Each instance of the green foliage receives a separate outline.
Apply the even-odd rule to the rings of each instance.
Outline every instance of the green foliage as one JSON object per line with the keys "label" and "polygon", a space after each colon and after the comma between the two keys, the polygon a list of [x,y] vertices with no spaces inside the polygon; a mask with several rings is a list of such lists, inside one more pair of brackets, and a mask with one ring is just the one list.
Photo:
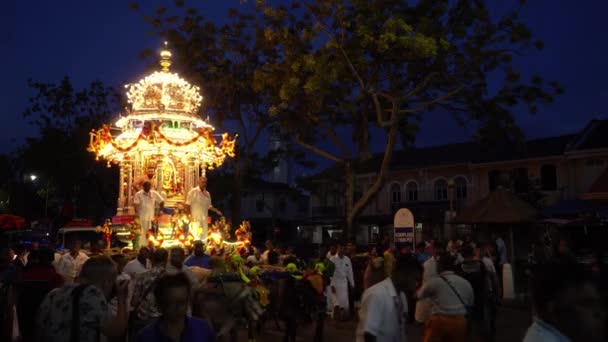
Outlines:
{"label": "green foliage", "polygon": [[75,90],[67,76],[58,83],[28,82],[35,94],[29,99],[29,105],[23,114],[38,130],[37,138],[29,138],[18,154],[18,163],[23,173],[34,173],[38,175],[40,183],[44,185],[37,191],[40,197],[48,197],[50,202],[59,203],[63,200],[77,200],[81,215],[96,218],[102,218],[105,208],[113,208],[118,188],[116,170],[106,168],[105,164],[95,161],[95,156],[86,150],[89,142],[89,132],[107,122],[119,113],[123,103],[118,93],[114,88],[106,86],[98,81],[91,82],[88,86],[82,89]]}
{"label": "green foliage", "polygon": [[[370,157],[370,130],[375,127],[388,132],[384,161],[389,161],[398,132],[404,146],[411,145],[417,133],[419,121],[430,111],[441,110],[452,115],[460,122],[478,122],[478,137],[497,131],[513,137],[521,133],[514,123],[512,109],[527,107],[530,112],[538,112],[538,105],[550,101],[562,91],[556,82],[547,83],[538,75],[529,80],[521,75],[513,65],[513,57],[529,50],[543,47],[519,17],[520,6],[511,12],[497,14],[490,12],[484,0],[423,0],[412,2],[397,0],[296,0],[280,3],[257,0],[252,5],[229,11],[230,23],[220,27],[206,20],[193,8],[179,14],[180,21],[162,11],[148,21],[178,49],[180,58],[178,65],[185,65],[189,75],[199,77],[206,96],[208,109],[221,120],[237,120],[247,116],[254,124],[244,124],[242,128],[264,126],[275,119],[304,148],[336,162],[347,169]],[[378,181],[355,204],[347,202],[347,216],[354,216],[381,187],[389,162],[378,168]],[[490,89],[488,79],[502,74],[504,81],[497,91]],[[353,133],[345,140],[335,132],[344,129]],[[354,190],[347,188],[346,197],[348,201]]]}

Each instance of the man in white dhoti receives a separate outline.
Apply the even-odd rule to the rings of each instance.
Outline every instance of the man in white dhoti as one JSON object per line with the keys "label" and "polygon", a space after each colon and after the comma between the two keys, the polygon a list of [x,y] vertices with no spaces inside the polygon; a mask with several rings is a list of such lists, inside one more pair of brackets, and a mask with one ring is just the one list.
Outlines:
{"label": "man in white dhoti", "polygon": [[213,207],[210,193],[206,190],[207,182],[207,178],[203,176],[199,178],[199,185],[189,191],[186,201],[186,212],[191,215],[191,222],[196,222],[199,228],[199,232],[196,231],[192,232],[195,237],[199,233],[198,239],[203,240],[207,238],[208,222],[208,214],[209,210],[213,211],[220,216],[223,216],[222,212]]}
{"label": "man in white dhoti", "polygon": [[161,195],[157,191],[151,190],[151,183],[148,181],[143,181],[143,189],[139,191],[135,194],[133,204],[134,202],[136,214],[139,216],[142,231],[140,235],[140,246],[147,246],[147,233],[151,226],[156,214],[155,210],[158,206],[158,210],[162,210],[164,205],[164,201]]}
{"label": "man in white dhoti", "polygon": [[344,253],[344,246],[340,245],[337,250],[337,254],[329,259],[335,264],[335,270],[331,279],[331,288],[333,296],[334,312],[334,318],[343,319],[349,316],[349,287],[355,287],[351,260]]}

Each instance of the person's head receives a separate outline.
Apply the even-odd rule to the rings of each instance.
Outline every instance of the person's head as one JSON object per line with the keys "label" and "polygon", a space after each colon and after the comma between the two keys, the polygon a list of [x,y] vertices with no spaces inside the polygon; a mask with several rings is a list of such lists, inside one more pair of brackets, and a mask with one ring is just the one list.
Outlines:
{"label": "person's head", "polygon": [[546,264],[537,266],[532,273],[531,282],[532,300],[539,318],[551,325],[573,341],[605,341],[605,312],[602,308],[600,294],[591,279],[591,275],[581,265],[574,265],[565,270],[558,264]]}
{"label": "person's head", "polygon": [[83,265],[79,277],[81,283],[88,284],[92,284],[98,287],[104,294],[108,298],[109,298],[113,290],[118,273],[117,268],[114,262],[110,257],[104,256],[93,256],[86,261]]}
{"label": "person's head", "polygon": [[203,256],[205,253],[205,248],[204,243],[200,240],[196,240],[193,244],[193,252],[195,256]]}
{"label": "person's head", "polygon": [[439,257],[440,256],[444,253],[446,249],[444,244],[439,241],[434,241],[433,244],[433,253],[435,257]]}
{"label": "person's head", "polygon": [[82,244],[80,240],[76,239],[74,239],[69,243],[69,247],[70,254],[75,255],[77,255],[80,251],[82,247]]}
{"label": "person's head", "polygon": [[147,261],[150,257],[150,250],[149,248],[144,246],[145,247],[141,247],[138,253],[137,258],[139,262],[145,265]]}
{"label": "person's head", "polygon": [[0,250],[0,266],[5,266],[12,262],[13,258],[10,248],[2,248],[4,249]]}
{"label": "person's head", "polygon": [[436,257],[438,262],[438,271],[441,272],[449,271],[453,271],[455,267],[456,258],[452,255],[449,253],[445,252]]}
{"label": "person's head", "polygon": [[253,247],[253,254],[257,259],[261,258],[261,252],[259,248],[255,247]]}
{"label": "person's head", "polygon": [[377,257],[378,255],[377,247],[373,246],[372,246],[369,253],[371,257]]}
{"label": "person's head", "polygon": [[127,261],[126,257],[122,254],[113,254],[111,257],[111,258],[114,262],[116,265],[117,271],[119,274],[122,273],[123,270],[127,262]]}
{"label": "person's head", "polygon": [[205,176],[201,176],[198,183],[199,187],[201,190],[205,190],[207,185],[207,181],[208,181],[206,177]]}
{"label": "person's head", "polygon": [[345,252],[345,245],[341,243],[337,247],[337,255],[340,257],[344,256]]}
{"label": "person's head", "polygon": [[279,261],[279,254],[275,251],[270,251],[267,257],[269,266],[270,265],[278,265]]}
{"label": "person's head", "polygon": [[400,255],[405,256],[409,256],[411,253],[411,247],[409,244],[402,247],[401,247],[400,251]]}
{"label": "person's head", "polygon": [[27,249],[25,245],[23,244],[18,244],[14,249],[17,256],[22,258],[23,256],[24,258],[27,253]]}
{"label": "person's head", "polygon": [[151,261],[154,267],[165,267],[167,263],[168,257],[168,252],[166,249],[162,248],[157,248],[152,254]]}
{"label": "person's head", "polygon": [[143,189],[146,193],[150,191],[151,189],[151,182],[149,181],[144,181],[142,185]]}
{"label": "person's head", "polygon": [[464,244],[461,249],[461,254],[464,259],[469,260],[473,259],[475,256],[475,249],[469,244]]}
{"label": "person's head", "polygon": [[40,246],[38,241],[33,241],[31,244],[30,249],[32,251],[41,249],[40,248]]}
{"label": "person's head", "polygon": [[286,246],[285,254],[290,255],[294,254],[294,248],[292,246],[288,246],[287,248]]}
{"label": "person's head", "polygon": [[425,242],[420,242],[416,244],[416,252],[419,254],[421,254],[425,252],[426,246]]}
{"label": "person's head", "polygon": [[270,251],[274,249],[273,244],[271,240],[267,240],[265,243],[265,245],[266,249]]}
{"label": "person's head", "polygon": [[154,295],[156,299],[156,302],[162,314],[162,318],[168,321],[175,321],[184,320],[187,314],[190,300],[191,286],[189,279],[184,273],[180,273],[173,275],[165,275],[158,279],[157,284],[154,289]]}
{"label": "person's head", "polygon": [[330,245],[329,249],[329,253],[332,255],[336,255],[338,249],[338,245],[337,244],[333,244],[331,245]]}
{"label": "person's head", "polygon": [[356,253],[356,245],[351,242],[348,242],[346,245],[346,251],[344,251],[348,254],[352,254],[351,255]]}
{"label": "person's head", "polygon": [[183,263],[185,259],[185,254],[184,249],[178,246],[176,246],[171,248],[170,253],[171,251],[170,260],[170,264],[175,267],[179,269],[181,269],[183,265]]}

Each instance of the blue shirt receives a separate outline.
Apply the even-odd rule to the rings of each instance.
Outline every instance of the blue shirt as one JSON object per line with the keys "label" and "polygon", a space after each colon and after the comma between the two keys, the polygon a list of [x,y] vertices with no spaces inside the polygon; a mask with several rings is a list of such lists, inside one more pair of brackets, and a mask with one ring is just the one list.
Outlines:
{"label": "blue shirt", "polygon": [[190,267],[195,266],[207,269],[210,269],[209,262],[210,258],[211,257],[205,254],[201,256],[197,256],[193,254],[193,255],[189,256],[184,262],[184,266],[185,265]]}
{"label": "blue shirt", "polygon": [[539,319],[535,319],[534,323],[530,326],[524,338],[523,342],[570,342],[571,340],[562,334],[556,329],[552,326]]}
{"label": "blue shirt", "polygon": [[[186,322],[182,336],[180,340],[182,342],[215,342],[215,334],[208,321],[202,319],[190,317],[186,317]],[[169,337],[165,336],[160,327],[159,320],[156,320],[141,331],[138,335],[136,341],[139,342],[173,342]]]}

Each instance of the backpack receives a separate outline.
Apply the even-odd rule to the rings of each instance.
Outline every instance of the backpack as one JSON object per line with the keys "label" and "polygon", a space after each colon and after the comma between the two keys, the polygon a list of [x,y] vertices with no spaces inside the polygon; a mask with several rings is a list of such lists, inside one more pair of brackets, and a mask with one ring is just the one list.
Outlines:
{"label": "backpack", "polygon": [[457,270],[457,274],[469,282],[474,292],[474,304],[471,309],[470,316],[475,319],[479,319],[483,317],[485,303],[487,302],[489,292],[488,285],[488,275],[484,265],[481,261],[464,261]]}

